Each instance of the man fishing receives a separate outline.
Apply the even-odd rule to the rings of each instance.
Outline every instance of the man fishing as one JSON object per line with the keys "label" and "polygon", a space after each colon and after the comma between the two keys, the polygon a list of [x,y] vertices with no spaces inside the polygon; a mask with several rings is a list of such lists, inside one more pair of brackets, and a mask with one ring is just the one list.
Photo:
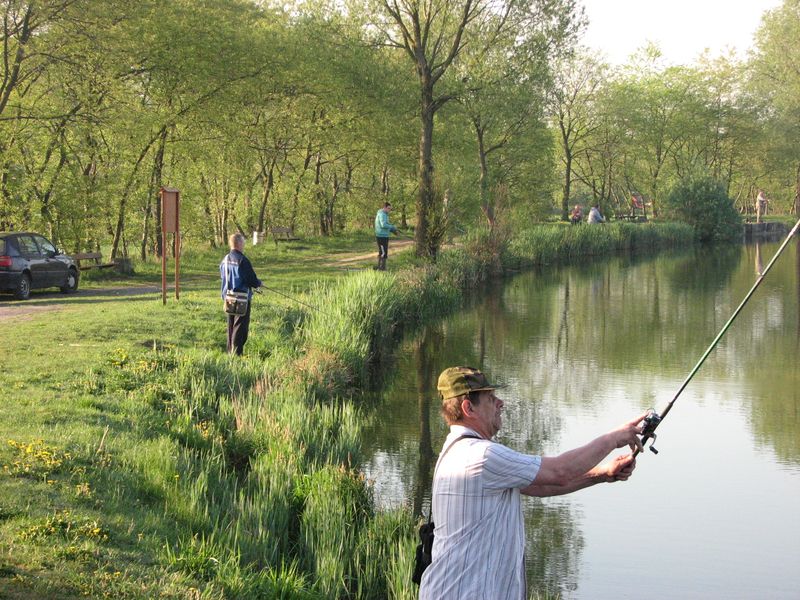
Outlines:
{"label": "man fishing", "polygon": [[377,270],[385,271],[388,255],[389,235],[392,233],[397,233],[397,229],[389,220],[389,213],[391,210],[391,203],[385,202],[383,207],[377,211],[374,224],[376,239],[378,247],[378,257]]}
{"label": "man fishing", "polygon": [[224,301],[227,291],[247,292],[247,306],[244,314],[227,314],[227,352],[231,354],[242,355],[244,346],[248,338],[251,310],[252,290],[263,285],[257,276],[248,258],[243,253],[246,238],[240,233],[236,233],[229,236],[229,245],[230,251],[220,264],[221,288],[221,294]]}
{"label": "man fishing", "polygon": [[525,600],[527,596],[524,563],[525,537],[520,495],[543,497],[566,494],[600,483],[628,480],[634,470],[635,460],[631,453],[618,456],[600,464],[614,449],[629,446],[633,452],[641,450],[641,426],[645,413],[584,445],[554,457],[522,454],[491,440],[501,427],[504,402],[494,393],[500,386],[490,383],[481,371],[469,367],[451,367],[442,372],[438,381],[443,415],[450,429],[434,474],[432,497],[432,514],[435,530],[431,563],[422,575],[419,600]]}

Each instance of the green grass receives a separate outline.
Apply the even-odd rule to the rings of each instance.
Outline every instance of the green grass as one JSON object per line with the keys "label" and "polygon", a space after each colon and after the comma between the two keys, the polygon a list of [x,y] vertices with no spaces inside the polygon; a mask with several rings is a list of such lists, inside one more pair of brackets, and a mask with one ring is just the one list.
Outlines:
{"label": "green grass", "polygon": [[[160,295],[114,296],[101,291],[122,284],[159,284],[159,264],[135,265],[136,276],[122,281],[90,272],[82,284],[99,292],[85,297],[35,293],[33,301],[10,305],[21,316],[0,321],[6,355],[0,401],[0,594],[18,598],[60,597],[171,598],[412,598],[413,520],[409,512],[375,513],[370,487],[353,465],[361,464],[361,429],[372,417],[369,407],[352,400],[369,381],[369,364],[392,358],[380,355],[388,341],[459,306],[463,291],[513,265],[533,264],[553,255],[547,244],[568,244],[554,232],[570,236],[568,258],[658,243],[672,233],[663,228],[649,233],[609,227],[583,233],[554,226],[507,241],[477,234],[441,256],[436,266],[422,264],[409,253],[390,255],[390,273],[348,270],[331,263],[338,252],[373,252],[374,240],[367,235],[248,248],[247,253],[265,284],[302,302],[268,292],[254,301],[251,335],[243,359],[224,355],[225,322],[220,307],[217,266],[224,252],[185,252],[181,298],[162,305]],[[54,309],[48,312],[23,312],[35,308]]]}

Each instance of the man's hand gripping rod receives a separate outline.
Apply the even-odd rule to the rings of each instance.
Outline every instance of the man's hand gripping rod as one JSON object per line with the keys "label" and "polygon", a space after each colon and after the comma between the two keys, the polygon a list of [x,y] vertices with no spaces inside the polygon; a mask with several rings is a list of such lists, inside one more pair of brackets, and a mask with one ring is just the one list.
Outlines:
{"label": "man's hand gripping rod", "polygon": [[[799,219],[762,273],[736,309],[706,350],[680,387],[675,395],[659,416],[652,408],[644,420],[641,434],[642,448],[646,446],[648,440],[652,440],[649,447],[656,455],[658,451],[654,446],[656,438],[655,430],[667,415],[680,395],[708,357],[763,280],[766,275],[800,227]],[[634,458],[641,451],[637,449],[633,453]]]}

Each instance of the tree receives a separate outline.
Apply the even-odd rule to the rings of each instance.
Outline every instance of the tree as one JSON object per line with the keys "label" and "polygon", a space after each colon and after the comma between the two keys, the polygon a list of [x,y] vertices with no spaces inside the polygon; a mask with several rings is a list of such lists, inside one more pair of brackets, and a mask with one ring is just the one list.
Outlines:
{"label": "tree", "polygon": [[795,189],[791,203],[794,214],[800,214],[800,153],[796,141],[800,135],[800,49],[796,43],[797,33],[800,29],[800,0],[785,0],[781,6],[767,13],[757,34],[757,50],[753,63],[753,81],[756,92],[764,102],[763,114],[765,119],[772,120],[776,126],[771,129],[773,141],[780,150],[776,158],[784,167],[784,173],[793,172],[791,176],[781,178]]}
{"label": "tree", "polygon": [[386,18],[377,20],[374,25],[382,35],[382,43],[402,50],[414,66],[418,80],[420,121],[418,167],[419,186],[416,210],[416,253],[421,256],[429,256],[428,222],[434,202],[434,173],[433,150],[434,116],[448,102],[455,99],[463,90],[464,82],[445,77],[452,65],[457,62],[467,46],[472,46],[471,51],[479,55],[491,48],[500,40],[521,31],[521,18],[529,14],[530,1],[490,0],[379,0],[379,5]]}
{"label": "tree", "polygon": [[[550,64],[556,57],[567,53],[576,34],[583,23],[572,0],[541,0],[522,5],[518,10],[526,10],[525,14],[513,15],[519,27],[502,38],[498,36],[492,44],[482,43],[465,49],[464,59],[455,67],[466,87],[460,98],[475,136],[479,169],[479,189],[481,210],[490,227],[494,228],[496,203],[491,190],[508,189],[508,184],[514,170],[532,163],[530,154],[535,153],[536,144],[525,142],[542,133],[537,125],[541,122],[546,95],[552,86]],[[506,152],[511,146],[523,144],[528,152]],[[494,168],[490,168],[490,158],[497,156]],[[480,48],[476,54],[474,47]]]}
{"label": "tree", "polygon": [[720,242],[737,241],[741,239],[741,218],[727,194],[724,185],[712,177],[705,175],[696,175],[681,181],[673,187],[665,202],[665,206],[671,215],[693,226],[698,239],[703,242]]}
{"label": "tree", "polygon": [[555,81],[548,99],[549,113],[556,127],[561,157],[564,166],[562,182],[561,215],[562,220],[568,220],[572,183],[574,179],[573,164],[576,156],[589,141],[592,135],[600,125],[596,115],[595,100],[605,76],[605,67],[589,55],[588,50],[584,49],[572,55],[567,56],[556,62],[555,71]]}

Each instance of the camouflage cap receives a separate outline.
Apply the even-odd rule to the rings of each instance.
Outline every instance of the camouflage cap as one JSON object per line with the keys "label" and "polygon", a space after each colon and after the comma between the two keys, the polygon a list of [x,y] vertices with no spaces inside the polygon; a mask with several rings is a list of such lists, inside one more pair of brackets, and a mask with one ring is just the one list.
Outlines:
{"label": "camouflage cap", "polygon": [[447,368],[440,375],[438,381],[437,388],[440,393],[443,400],[445,400],[475,391],[485,391],[498,389],[505,386],[490,383],[484,374],[479,370],[471,367],[460,366]]}

